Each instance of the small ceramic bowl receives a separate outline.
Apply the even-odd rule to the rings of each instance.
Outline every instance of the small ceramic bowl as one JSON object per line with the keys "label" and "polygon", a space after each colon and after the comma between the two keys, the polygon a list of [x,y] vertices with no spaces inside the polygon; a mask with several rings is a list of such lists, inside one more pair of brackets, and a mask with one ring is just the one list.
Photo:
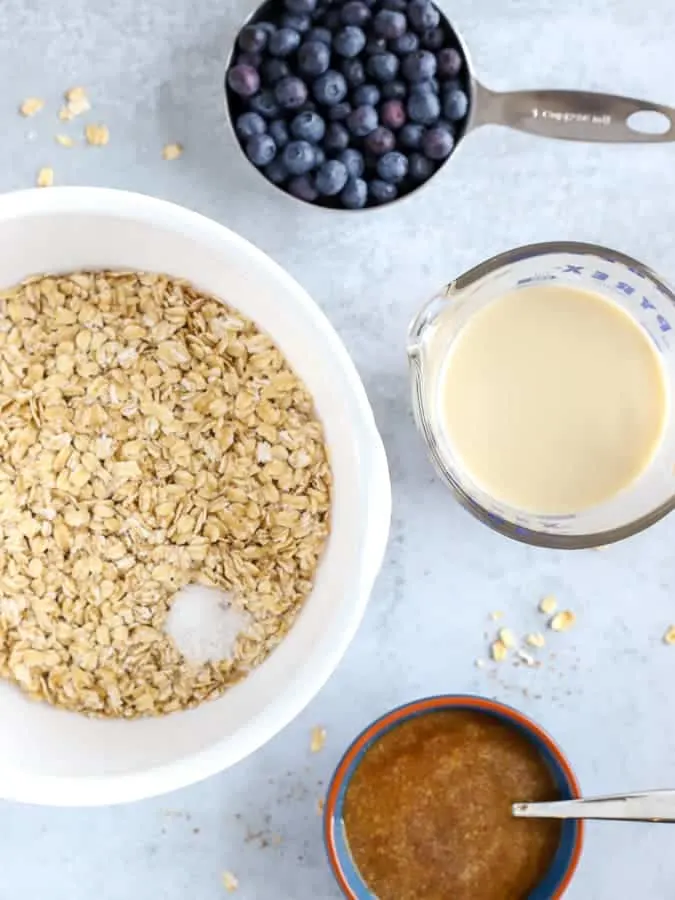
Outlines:
{"label": "small ceramic bowl", "polygon": [[[376,900],[353,863],[346,841],[343,822],[343,809],[345,798],[351,779],[367,751],[389,730],[413,717],[444,710],[473,710],[498,719],[516,729],[535,746],[548,765],[562,799],[574,799],[581,796],[578,782],[565,756],[549,735],[529,718],[511,707],[482,697],[463,695],[442,695],[418,700],[396,708],[375,721],[358,736],[348,749],[337,767],[329,787],[324,814],[324,837],[330,865],[339,886],[347,900]],[[581,821],[567,820],[563,823],[560,843],[550,868],[528,900],[557,900],[562,897],[574,874],[581,854],[583,841],[583,825]]]}

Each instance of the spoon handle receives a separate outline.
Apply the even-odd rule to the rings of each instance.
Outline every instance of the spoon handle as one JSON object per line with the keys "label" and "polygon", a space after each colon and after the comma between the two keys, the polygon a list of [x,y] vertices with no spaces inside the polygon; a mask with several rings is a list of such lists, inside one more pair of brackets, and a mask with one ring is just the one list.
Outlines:
{"label": "spoon handle", "polygon": [[584,799],[538,803],[515,803],[511,809],[514,817],[537,818],[616,820],[668,823],[675,823],[675,790],[658,790],[626,795],[618,795]]}

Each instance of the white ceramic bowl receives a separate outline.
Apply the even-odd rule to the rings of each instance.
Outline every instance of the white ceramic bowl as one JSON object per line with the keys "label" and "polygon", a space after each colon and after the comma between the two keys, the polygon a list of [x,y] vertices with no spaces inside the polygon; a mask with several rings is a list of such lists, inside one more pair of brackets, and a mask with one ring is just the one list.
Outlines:
{"label": "white ceramic bowl", "polygon": [[0,681],[0,797],[45,805],[102,805],[144,798],[194,783],[242,760],[286,726],[323,686],[339,662],[359,624],[384,555],[391,513],[391,493],[386,457],[363,386],[346,351],[324,315],[298,283],[259,250],[224,227],[184,208],[142,195],[106,189],[65,187],[0,195],[0,286],[9,286],[32,273],[102,268],[121,268],[156,271],[185,278],[242,310],[273,337],[312,393],[325,428],[334,475],[332,530],[311,595],[287,638],[257,670],[223,696],[196,709],[160,718],[129,721],[95,720],[27,700],[17,688]]}

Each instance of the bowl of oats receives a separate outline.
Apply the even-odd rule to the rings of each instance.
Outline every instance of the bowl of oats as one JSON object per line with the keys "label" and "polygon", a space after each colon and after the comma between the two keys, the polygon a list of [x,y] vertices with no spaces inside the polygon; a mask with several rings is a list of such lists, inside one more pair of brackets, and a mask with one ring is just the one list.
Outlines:
{"label": "bowl of oats", "polygon": [[392,504],[386,456],[363,386],[343,345],[321,311],[296,281],[258,249],[214,221],[164,201],[121,191],[93,188],[59,188],[0,196],[0,242],[11,250],[0,264],[0,798],[49,805],[104,805],[157,795],[198,781],[242,760],[287,725],[320,689],[339,662],[362,618],[386,545]]}

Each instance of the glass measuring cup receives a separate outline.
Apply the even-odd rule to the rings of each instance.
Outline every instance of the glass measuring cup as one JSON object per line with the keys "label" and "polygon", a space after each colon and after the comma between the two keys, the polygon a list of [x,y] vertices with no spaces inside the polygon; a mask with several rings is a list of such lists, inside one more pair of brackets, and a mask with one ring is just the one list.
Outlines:
{"label": "glass measuring cup", "polygon": [[[412,384],[413,408],[417,425],[425,440],[434,466],[462,505],[483,522],[500,533],[529,544],[564,549],[588,548],[620,540],[650,526],[675,508],[675,419],[671,409],[675,386],[675,292],[645,265],[622,253],[591,244],[568,242],[554,242],[523,246],[489,259],[450,283],[421,310],[409,328],[407,348]],[[453,343],[468,320],[488,303],[512,290],[544,283],[571,286],[599,293],[623,308],[640,328],[649,335],[660,356],[668,389],[667,419],[662,442],[645,472],[632,484],[602,504],[574,513],[559,515],[541,515],[525,511],[496,500],[475,483],[445,439],[438,415],[436,399],[442,365]]]}

